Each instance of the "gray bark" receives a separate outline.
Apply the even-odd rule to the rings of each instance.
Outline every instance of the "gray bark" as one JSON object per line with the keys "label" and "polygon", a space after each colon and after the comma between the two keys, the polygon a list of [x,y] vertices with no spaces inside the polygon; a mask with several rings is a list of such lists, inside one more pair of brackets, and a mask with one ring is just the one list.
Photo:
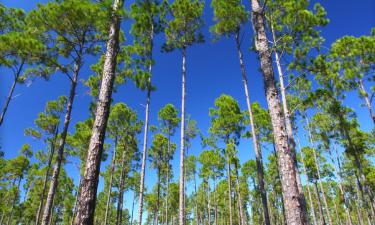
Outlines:
{"label": "gray bark", "polygon": [[264,84],[268,106],[270,113],[277,154],[278,165],[281,177],[282,189],[286,214],[287,224],[292,225],[301,225],[308,224],[306,211],[303,206],[303,200],[298,189],[297,178],[298,175],[293,153],[294,151],[293,146],[288,144],[288,136],[285,130],[285,119],[281,108],[280,107],[280,100],[277,91],[273,69],[271,53],[266,34],[264,21],[265,17],[263,10],[258,0],[251,0],[252,8],[252,20],[255,36],[255,46],[260,59],[261,69],[264,79]]}
{"label": "gray bark", "polygon": [[24,60],[23,60],[18,68],[18,69],[14,75],[14,79],[12,85],[5,102],[4,106],[2,110],[2,112],[0,116],[0,127],[4,121],[5,115],[9,106],[11,99],[12,101],[13,94],[19,78],[21,74],[22,70],[23,67],[25,63]]}
{"label": "gray bark", "polygon": [[367,107],[371,118],[375,126],[375,115],[373,111],[371,102],[368,96],[368,94],[363,83],[363,80],[361,79],[357,82],[359,83],[359,87],[362,93],[363,94],[361,94],[365,101],[366,107]]}
{"label": "gray bark", "polygon": [[43,215],[41,225],[48,225],[51,215],[51,211],[55,194],[57,189],[59,176],[64,157],[65,144],[71,117],[72,110],[74,101],[79,72],[82,65],[81,59],[83,48],[81,48],[74,66],[73,77],[71,81],[70,91],[67,106],[64,122],[63,128],[60,139],[59,145],[57,151],[57,159],[53,171],[50,184]]}
{"label": "gray bark", "polygon": [[111,17],[109,35],[107,43],[107,47],[103,69],[103,74],[99,97],[95,115],[95,119],[94,123],[87,156],[85,169],[83,179],[82,177],[81,189],[79,197],[76,218],[74,224],[77,225],[89,225],[93,224],[96,201],[96,193],[99,179],[98,179],[100,171],[100,165],[102,154],[105,135],[110,108],[113,85],[115,77],[116,61],[119,48],[119,35],[121,18],[117,11],[122,8],[124,1],[122,0],[114,0],[113,8]]}
{"label": "gray bark", "polygon": [[[292,123],[291,116],[287,102],[286,95],[286,88],[284,84],[284,76],[282,68],[280,61],[280,58],[276,47],[274,51],[274,52],[277,69],[279,77],[280,88],[280,92],[282,101],[282,106],[285,119],[285,125],[286,131],[288,138],[288,142],[290,146],[293,156],[297,170],[297,185],[300,196],[301,203],[304,211],[307,212],[306,200],[304,196],[301,179],[300,180],[300,176],[298,173],[298,164],[296,154],[296,144],[293,133]],[[275,32],[274,31],[272,23],[271,25],[271,31],[273,39],[274,46],[277,47]],[[307,214],[305,214],[305,221],[308,221]]]}
{"label": "gray bark", "polygon": [[110,178],[109,185],[107,193],[108,197],[107,195],[106,209],[105,212],[104,225],[107,225],[107,222],[109,214],[109,208],[111,200],[111,194],[113,178],[114,171],[116,163],[116,155],[117,141],[117,137],[116,137],[113,151],[112,156],[112,160],[110,170]]}
{"label": "gray bark", "polygon": [[[138,213],[138,225],[142,225],[143,207],[143,201],[144,183],[146,163],[147,153],[148,130],[149,122],[149,112],[151,97],[151,82],[152,68],[152,64],[150,63],[148,70],[148,71],[150,75],[148,82],[149,86],[147,89],[146,105],[145,110],[145,115],[144,134],[143,139],[142,160],[141,168],[140,185],[139,200]],[[149,58],[150,60],[152,59],[153,33],[153,27],[151,27],[151,34],[150,38],[151,42],[151,50]]]}
{"label": "gray bark", "polygon": [[320,224],[322,225],[326,225],[325,219],[324,216],[323,208],[321,203],[320,194],[318,190],[317,182],[315,182],[317,181],[313,182],[313,185],[317,200],[319,210],[320,218]]}
{"label": "gray bark", "polygon": [[50,175],[50,170],[52,162],[55,149],[58,132],[58,124],[55,129],[54,138],[50,145],[50,154],[48,159],[47,168],[44,179],[43,184],[42,193],[41,191],[40,201],[37,212],[36,219],[36,224],[39,224],[40,220],[41,212],[42,212],[45,195],[45,193],[47,186],[48,179]]}
{"label": "gray bark", "polygon": [[186,86],[186,49],[184,46],[182,49],[182,81],[181,114],[181,123],[180,156],[180,162],[179,193],[179,225],[185,225],[185,205],[184,201],[185,189],[184,171],[185,143],[185,108]]}
{"label": "gray bark", "polygon": [[256,159],[257,172],[258,178],[258,184],[262,200],[263,212],[264,213],[265,225],[270,225],[269,209],[267,203],[267,194],[265,190],[264,183],[264,178],[263,165],[262,156],[257,137],[257,133],[255,127],[252,109],[249,92],[246,71],[243,59],[243,54],[241,49],[239,36],[239,32],[237,32],[235,37],[236,43],[239,59],[242,77],[245,93],[247,108],[249,115],[250,125],[253,143]]}
{"label": "gray bark", "polygon": [[228,185],[228,189],[229,211],[229,225],[233,225],[233,221],[232,208],[232,194],[231,179],[231,175],[230,158],[229,153],[226,153],[227,157],[227,169]]}

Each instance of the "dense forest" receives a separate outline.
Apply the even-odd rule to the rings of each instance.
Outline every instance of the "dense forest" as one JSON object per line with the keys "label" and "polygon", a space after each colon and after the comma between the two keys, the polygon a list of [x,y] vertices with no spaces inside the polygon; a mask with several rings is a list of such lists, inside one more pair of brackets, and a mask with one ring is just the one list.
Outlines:
{"label": "dense forest", "polygon": [[[48,85],[57,75],[66,89],[66,94],[42,103],[46,106],[35,116],[31,127],[23,127],[23,134],[29,142],[14,141],[20,146],[20,150],[0,148],[0,225],[28,224],[45,225],[59,224],[192,225],[375,225],[375,113],[373,107],[375,92],[375,28],[360,36],[343,36],[327,44],[322,31],[330,22],[328,14],[321,4],[307,0],[136,0],[128,2],[121,0],[52,0],[34,5],[34,9],[13,8],[0,3],[0,48],[1,88],[5,95],[1,102],[0,127],[2,134],[10,131],[4,127],[9,117],[16,116],[20,121],[29,108],[17,105],[17,115],[9,113],[16,99],[16,90],[40,79]],[[199,45],[220,45],[223,38],[233,44],[224,57],[236,56],[237,66],[225,79],[238,81],[238,89],[244,97],[240,99],[223,92],[202,112],[208,119],[208,125],[201,125],[190,113],[190,108],[201,103],[189,101],[192,72],[189,51]],[[154,85],[159,54],[178,56],[178,70],[170,69],[167,76],[178,76],[179,82],[168,84],[179,88],[178,105],[170,103],[156,109],[153,101],[159,90],[169,87]],[[125,99],[113,98],[129,82],[141,91],[128,95]],[[131,107],[126,101],[142,92],[142,110]],[[86,112],[86,117],[79,121],[73,120],[76,106]],[[91,102],[86,106],[78,95],[84,87]],[[261,87],[254,82],[256,72],[263,82]],[[205,83],[207,93],[215,82]],[[206,10],[210,10],[211,22],[207,22]],[[253,97],[254,89],[261,94]],[[254,61],[247,60],[250,54]]]}

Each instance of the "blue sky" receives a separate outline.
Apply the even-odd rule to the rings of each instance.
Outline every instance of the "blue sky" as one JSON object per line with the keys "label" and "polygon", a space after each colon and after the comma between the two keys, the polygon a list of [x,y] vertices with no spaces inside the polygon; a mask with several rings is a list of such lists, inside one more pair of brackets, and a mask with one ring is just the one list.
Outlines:
{"label": "blue sky", "polygon": [[[234,40],[226,38],[213,42],[208,30],[212,22],[212,11],[207,0],[204,15],[206,25],[203,29],[206,41],[204,44],[198,44],[188,49],[187,56],[187,100],[186,111],[194,119],[198,121],[198,126],[205,135],[209,125],[208,109],[213,106],[214,99],[218,97],[223,93],[233,96],[240,104],[242,109],[246,108],[244,94]],[[69,82],[62,74],[54,74],[50,81],[35,80],[29,85],[18,85],[15,91],[15,97],[12,101],[0,132],[0,142],[6,158],[11,158],[17,155],[20,148],[24,143],[30,143],[34,150],[45,149],[44,145],[40,142],[24,136],[23,132],[25,128],[33,126],[33,122],[38,113],[42,111],[46,102],[55,99],[59,96],[68,94]],[[354,2],[350,0],[343,0],[339,1],[319,1],[326,9],[330,22],[322,31],[322,35],[326,39],[325,46],[329,47],[332,42],[344,35],[360,36],[369,34],[371,27],[375,27],[375,2],[371,0],[358,0]],[[156,63],[154,67],[153,82],[157,89],[152,95],[150,114],[151,124],[157,124],[157,111],[167,103],[171,103],[180,109],[181,85],[181,56],[178,51],[171,53],[160,53],[160,47],[164,40],[163,35],[157,38],[154,54]],[[252,35],[251,23],[246,23],[245,28],[245,38],[243,44],[243,48],[252,101],[257,101],[266,106],[263,87],[263,81],[259,69],[259,63],[255,54],[249,51]],[[129,82],[119,88],[114,95],[115,102],[122,101],[137,111],[140,119],[144,118],[144,112],[145,93],[136,89],[132,83]],[[79,84],[73,110],[70,132],[74,131],[74,124],[87,118],[90,98],[87,88]],[[372,124],[366,110],[360,107],[360,102],[355,92],[347,98],[345,104],[355,109],[363,129],[368,130],[372,129]],[[2,105],[11,83],[11,77],[7,70],[0,68],[0,98],[0,104]],[[26,0],[1,0],[4,5],[11,7],[18,7],[28,10],[35,8],[37,3],[47,1]],[[251,140],[242,140],[239,149],[239,157],[242,162],[254,157]],[[80,79],[85,79],[93,73],[89,70],[89,65],[96,62],[91,59],[87,59],[80,75]],[[155,182],[155,172],[147,169],[146,184],[150,189]],[[190,153],[197,154],[202,150],[198,139],[193,142]],[[175,175],[177,181],[179,157],[176,152],[173,164]],[[66,165],[68,172],[77,182],[77,173],[72,165]],[[177,128],[174,143],[179,143],[179,130]],[[128,22],[125,22],[124,28],[129,28]],[[127,195],[129,204],[132,196]],[[105,162],[102,167],[109,164]],[[266,149],[264,155],[268,154]]]}

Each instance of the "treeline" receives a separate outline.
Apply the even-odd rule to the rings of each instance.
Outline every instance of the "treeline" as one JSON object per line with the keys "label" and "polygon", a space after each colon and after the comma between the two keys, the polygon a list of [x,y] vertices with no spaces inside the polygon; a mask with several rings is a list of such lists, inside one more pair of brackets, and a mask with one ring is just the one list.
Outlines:
{"label": "treeline", "polygon": [[[0,127],[7,118],[7,108],[11,106],[15,88],[34,79],[49,79],[53,76],[64,75],[69,83],[69,93],[47,103],[34,122],[35,126],[25,129],[24,134],[42,142],[45,149],[36,151],[27,143],[22,146],[16,158],[0,157],[0,224],[167,224],[227,224],[231,225],[264,224],[311,224],[370,225],[375,223],[375,199],[374,132],[362,131],[355,111],[347,106],[347,96],[356,94],[371,126],[375,125],[375,115],[372,107],[375,73],[375,30],[369,31],[370,35],[357,37],[345,36],[335,41],[329,48],[323,47],[324,41],[320,30],[330,22],[321,4],[311,5],[308,0],[250,0],[246,6],[239,0],[176,0],[172,1],[136,0],[126,9],[123,0],[57,0],[42,4],[29,12],[0,5],[0,67],[12,74],[7,74],[13,81],[1,112]],[[241,109],[236,99],[224,94],[218,97],[209,109],[210,125],[207,131],[201,132],[196,121],[187,114],[190,105],[185,105],[186,84],[189,80],[186,61],[190,47],[204,42],[204,7],[212,7],[214,24],[209,28],[216,41],[223,37],[232,39],[239,59],[238,79],[242,79],[247,108]],[[150,110],[154,88],[152,81],[153,65],[158,62],[153,53],[160,50],[166,53],[178,50],[181,58],[181,84],[181,108],[168,104],[156,112]],[[257,54],[260,65],[251,65],[251,75],[259,68],[263,77],[267,109],[250,97],[250,90],[255,88],[248,76],[242,52],[250,50]],[[119,86],[127,81],[132,82],[145,93],[145,112],[136,112],[127,105],[112,98]],[[72,108],[80,102],[75,98],[78,85],[88,86],[92,100],[86,120],[71,125]],[[249,156],[254,151],[256,157],[241,164],[238,154],[238,145],[246,139],[251,139],[251,146],[247,146]],[[156,183],[149,189],[145,189],[145,178],[150,169],[156,170]],[[244,29],[250,23],[252,27],[251,46],[243,46]],[[74,183],[65,167],[70,164],[79,170],[78,186]],[[92,75],[86,77],[81,70],[89,59],[95,58],[97,63],[90,66]],[[198,155],[190,154],[193,139],[201,139],[201,148]],[[172,164],[176,150],[179,155],[179,174],[173,173]],[[163,39],[162,49],[155,49],[156,38]],[[158,124],[149,124],[150,116],[158,118]],[[99,177],[105,182],[98,192]],[[108,162],[104,170],[100,171],[102,161]],[[124,24],[130,24],[130,30],[122,30]],[[173,142],[175,136],[180,137],[180,143]],[[131,207],[126,209],[125,200]]]}

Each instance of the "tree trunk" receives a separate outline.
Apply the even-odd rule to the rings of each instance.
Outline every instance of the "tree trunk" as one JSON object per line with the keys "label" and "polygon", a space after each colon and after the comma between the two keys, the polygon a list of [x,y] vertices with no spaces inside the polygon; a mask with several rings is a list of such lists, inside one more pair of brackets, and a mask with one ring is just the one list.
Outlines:
{"label": "tree trunk", "polygon": [[[148,70],[149,74],[148,84],[146,101],[145,114],[144,134],[143,139],[142,159],[141,170],[139,199],[138,214],[138,225],[142,225],[143,205],[144,180],[145,176],[146,161],[147,155],[147,146],[148,136],[149,116],[149,112],[151,97],[151,87],[152,67],[152,63],[150,63],[149,66]],[[154,28],[155,27],[151,26],[150,38],[151,46],[151,50],[149,53],[149,59],[151,62],[152,58],[153,42]]]}
{"label": "tree trunk", "polygon": [[[166,213],[165,211],[165,217],[166,225],[168,225],[168,205],[169,189],[169,168],[167,168],[166,173],[166,195],[165,204],[166,204],[165,209]],[[170,137],[171,139],[170,135],[170,132],[168,129],[168,144],[167,155],[171,154],[170,153],[170,142],[171,144]],[[184,180],[185,178],[185,172],[184,174]],[[169,162],[168,163],[169,165]]]}
{"label": "tree trunk", "polygon": [[207,197],[207,204],[208,220],[208,225],[211,225],[211,213],[210,198],[210,190],[209,181],[207,181],[207,187],[206,191]]}
{"label": "tree trunk", "polygon": [[20,192],[20,184],[22,179],[20,176],[18,181],[17,188],[17,192],[16,192],[12,202],[11,208],[10,215],[7,222],[7,225],[10,225],[12,221],[13,214],[15,205],[17,200],[17,198]]}
{"label": "tree trunk", "polygon": [[122,8],[124,0],[114,0],[113,11],[112,9],[109,34],[107,43],[107,47],[103,69],[103,74],[99,97],[95,115],[95,120],[93,126],[92,134],[88,151],[84,175],[82,181],[81,189],[79,197],[76,219],[74,225],[91,225],[94,221],[94,215],[96,203],[96,195],[100,170],[100,166],[107,123],[110,108],[113,85],[115,77],[115,71],[117,60],[117,56],[119,49],[119,36],[121,17],[117,11]]}
{"label": "tree trunk", "polygon": [[339,223],[337,224],[342,225],[342,223],[339,213],[337,205],[334,199],[332,201],[334,205],[334,207],[336,218],[336,223]]}
{"label": "tree trunk", "polygon": [[14,74],[14,79],[10,90],[6,99],[6,101],[3,107],[2,112],[0,116],[0,127],[4,121],[5,115],[9,106],[10,101],[12,100],[13,94],[19,78],[21,74],[22,70],[23,67],[25,63],[23,59],[22,61],[16,72],[16,74]]}
{"label": "tree trunk", "polygon": [[154,221],[154,225],[158,225],[158,219],[160,208],[159,210],[160,200],[160,178],[161,174],[160,170],[162,169],[158,168],[158,173],[157,177],[158,175],[157,182],[157,207],[154,217],[155,215]]}
{"label": "tree trunk", "polygon": [[42,225],[48,225],[49,221],[51,215],[50,214],[52,207],[53,200],[57,189],[59,176],[64,157],[65,144],[69,126],[70,122],[71,116],[75,95],[79,72],[82,66],[81,59],[83,48],[81,48],[74,66],[73,77],[71,81],[70,91],[64,122],[63,128],[60,139],[59,145],[57,151],[57,159],[53,171],[50,184],[43,215],[42,220]]}
{"label": "tree trunk", "polygon": [[306,185],[309,199],[310,207],[311,213],[312,211],[313,223],[315,225],[317,225],[317,222],[315,210],[312,198],[312,195],[310,189],[309,181],[309,177],[305,166],[304,159],[302,152],[300,153],[302,164],[303,169],[306,176]]}
{"label": "tree trunk", "polygon": [[241,193],[239,180],[238,176],[239,178],[238,167],[237,162],[235,162],[236,181],[237,190],[238,196],[238,200],[239,204],[238,202],[239,207],[240,223],[242,225],[246,225],[244,218],[244,213],[245,215],[243,208],[243,203]]}
{"label": "tree trunk", "polygon": [[[274,52],[277,69],[279,77],[280,91],[282,102],[282,106],[285,119],[285,127],[291,152],[293,155],[295,166],[296,166],[297,174],[296,179],[297,177],[297,185],[300,196],[301,203],[301,207],[303,207],[303,211],[307,212],[306,200],[304,196],[302,185],[298,169],[298,163],[296,155],[296,143],[294,138],[292,125],[291,116],[287,102],[286,93],[286,89],[284,83],[284,76],[280,61],[280,59],[279,55],[277,51],[277,43],[275,34],[273,26],[273,24],[271,24],[271,30],[273,41],[275,48]],[[305,214],[305,220],[307,223],[308,219],[307,214]]]}
{"label": "tree trunk", "polygon": [[71,225],[75,224],[74,223],[74,218],[77,212],[77,208],[78,200],[79,193],[81,189],[82,176],[80,176],[78,184],[77,192],[76,193],[76,197],[74,201],[73,213],[72,218],[70,224]]}
{"label": "tree trunk", "polygon": [[184,198],[185,192],[184,194],[185,189],[184,174],[184,167],[185,145],[185,107],[186,85],[186,47],[182,47],[182,87],[181,108],[181,124],[180,157],[180,171],[179,184],[180,182],[179,189],[179,225],[185,225],[185,207]]}
{"label": "tree trunk", "polygon": [[131,216],[130,225],[133,225],[133,218],[134,212],[134,208],[136,197],[136,193],[134,190],[133,197],[132,205]]}
{"label": "tree trunk", "polygon": [[216,176],[214,176],[214,191],[213,189],[214,194],[215,210],[215,223],[213,224],[218,225],[218,204],[216,190]]}
{"label": "tree trunk", "polygon": [[106,205],[104,221],[104,225],[108,225],[107,224],[109,213],[109,208],[111,200],[111,193],[113,180],[113,176],[115,168],[116,162],[116,157],[117,139],[117,135],[115,138],[115,142],[113,151],[112,155],[112,159],[110,171],[110,178],[109,185],[107,193],[108,193]]}
{"label": "tree trunk", "polygon": [[195,196],[195,200],[196,216],[196,225],[197,225],[201,224],[199,222],[199,216],[198,207],[197,192],[196,176],[194,172],[194,186]]}
{"label": "tree trunk", "polygon": [[231,178],[231,174],[230,161],[230,157],[228,152],[226,153],[227,157],[227,167],[228,187],[228,191],[229,207],[229,225],[233,225],[233,221],[232,208],[232,195]]}
{"label": "tree trunk", "polygon": [[117,207],[116,221],[116,225],[121,225],[122,223],[122,219],[123,203],[124,185],[125,176],[125,172],[126,168],[125,167],[125,163],[126,149],[124,149],[122,154],[121,171],[120,176],[119,193],[119,197]]}
{"label": "tree trunk", "polygon": [[371,118],[375,126],[375,115],[372,108],[371,102],[368,96],[368,94],[363,83],[363,80],[361,79],[359,79],[358,84],[359,82],[359,86],[361,93],[362,97],[364,98],[366,107],[367,107]]}
{"label": "tree trunk", "polygon": [[[338,177],[338,185],[340,192],[341,195],[344,200],[344,207],[347,218],[347,223],[348,225],[352,225],[352,222],[351,215],[349,207],[348,200],[345,195],[343,185],[342,187],[342,182],[341,171],[338,171],[337,167],[335,166],[337,165],[334,159],[332,154],[331,149],[328,149],[328,152],[331,160],[333,164],[333,167],[335,175]],[[337,150],[336,145],[333,146],[337,153]],[[339,160],[336,161],[338,161],[337,163],[339,163]],[[337,157],[339,157],[338,154]]]}
{"label": "tree trunk", "polygon": [[264,177],[263,166],[262,155],[259,146],[256,129],[255,128],[252,109],[249,92],[247,78],[246,71],[243,59],[243,54],[241,49],[239,35],[239,31],[235,35],[236,45],[237,49],[239,58],[240,66],[242,75],[242,79],[244,87],[247,106],[248,111],[249,115],[250,125],[253,143],[256,159],[257,170],[258,180],[258,184],[262,200],[263,212],[264,213],[265,225],[270,225],[269,211],[267,203],[267,194],[265,190],[264,183]]}
{"label": "tree trunk", "polygon": [[36,224],[39,224],[40,220],[41,212],[42,212],[45,195],[45,193],[47,186],[48,179],[50,175],[50,170],[52,162],[56,144],[56,142],[58,134],[58,124],[55,128],[54,138],[50,145],[50,153],[47,164],[47,168],[44,179],[43,184],[42,193],[41,191],[40,201],[37,212],[36,219]]}
{"label": "tree trunk", "polygon": [[[310,125],[310,123],[307,115],[305,115],[306,123],[308,131],[309,141],[311,145],[314,159],[314,163],[317,171],[318,181],[321,191],[324,205],[326,210],[329,225],[332,225],[332,220],[329,207],[327,201],[324,189],[322,182],[322,178],[321,178],[319,162],[317,156],[315,148],[313,141],[312,136]],[[322,218],[324,215],[325,214],[322,214]]]}
{"label": "tree trunk", "polygon": [[326,225],[323,209],[321,202],[320,195],[318,188],[317,182],[315,180],[313,183],[314,190],[316,195],[318,207],[319,208],[320,220],[320,224],[322,225]]}
{"label": "tree trunk", "polygon": [[255,33],[255,45],[260,59],[261,67],[264,79],[264,84],[268,106],[270,113],[276,147],[279,170],[281,175],[282,189],[286,213],[287,224],[294,225],[304,225],[308,223],[307,220],[306,211],[303,206],[303,201],[298,189],[297,178],[298,175],[293,153],[294,151],[293,146],[288,144],[288,137],[285,130],[285,120],[280,106],[280,102],[276,87],[271,56],[271,53],[266,34],[264,21],[265,17],[262,7],[260,5],[258,0],[251,0],[252,6],[252,20]]}

